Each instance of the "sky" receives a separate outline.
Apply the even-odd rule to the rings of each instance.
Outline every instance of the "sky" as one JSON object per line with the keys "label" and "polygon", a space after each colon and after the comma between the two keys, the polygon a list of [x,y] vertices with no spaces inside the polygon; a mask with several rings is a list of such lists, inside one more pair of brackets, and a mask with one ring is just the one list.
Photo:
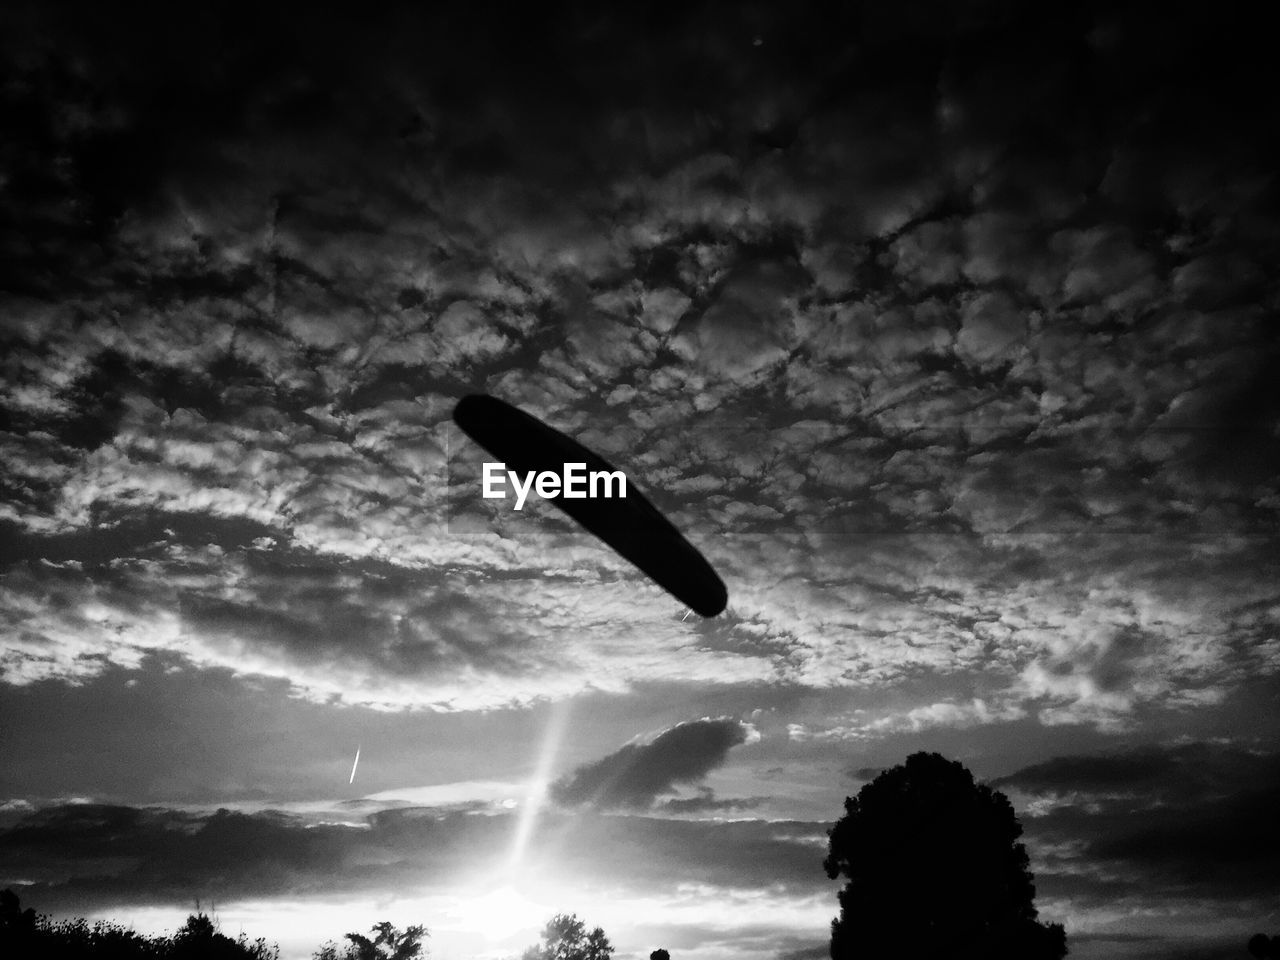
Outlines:
{"label": "sky", "polygon": [[[1064,923],[1072,958],[1234,957],[1252,933],[1280,930],[1280,550],[1280,383],[1277,69],[1269,31],[1235,4],[686,4],[682,6],[361,6],[341,15],[267,4],[165,13],[7,3],[0,25],[0,881],[38,911],[174,931],[199,902],[229,931],[278,942],[288,960],[382,920],[427,926],[434,960],[515,957],[557,911],[605,928],[622,960],[665,946],[675,960],[820,960],[838,905],[821,861],[844,799],[915,751],[941,752],[1009,796],[1023,825],[1042,920]],[[500,396],[613,462],[705,555],[729,589],[725,613],[699,618],[535,494],[524,507],[480,496],[481,451],[449,418],[467,393]]]}

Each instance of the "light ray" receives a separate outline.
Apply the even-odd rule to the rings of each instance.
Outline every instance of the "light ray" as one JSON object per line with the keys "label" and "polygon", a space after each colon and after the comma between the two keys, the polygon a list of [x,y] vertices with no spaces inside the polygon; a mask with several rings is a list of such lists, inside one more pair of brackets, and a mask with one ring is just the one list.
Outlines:
{"label": "light ray", "polygon": [[358,744],[349,781],[349,784],[353,784],[360,755],[360,745]]}
{"label": "light ray", "polygon": [[568,700],[562,700],[551,706],[537,764],[530,781],[525,799],[521,806],[510,856],[510,867],[513,871],[519,867],[535,828],[540,809],[545,801],[551,773],[570,709]]}

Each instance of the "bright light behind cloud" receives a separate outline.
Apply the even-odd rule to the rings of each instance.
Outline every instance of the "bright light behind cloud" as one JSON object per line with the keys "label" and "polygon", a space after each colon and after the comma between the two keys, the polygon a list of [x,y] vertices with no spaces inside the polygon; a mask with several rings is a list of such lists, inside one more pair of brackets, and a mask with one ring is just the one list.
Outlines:
{"label": "bright light behind cloud", "polygon": [[[603,926],[620,958],[643,957],[658,946],[681,942],[681,957],[718,956],[731,944],[735,955],[761,960],[774,955],[777,941],[762,939],[756,948],[749,931],[765,929],[811,940],[813,931],[825,929],[835,910],[831,895],[794,895],[778,889],[736,889],[686,881],[655,892],[601,884],[558,874],[554,862],[531,862],[514,871],[505,865],[493,865],[440,887],[431,881],[393,897],[345,897],[339,900],[262,899],[225,904],[202,902],[199,906],[215,916],[222,932],[235,938],[242,930],[252,938],[269,926],[280,946],[282,960],[308,960],[325,941],[343,943],[346,932],[367,932],[372,924],[386,919],[402,930],[413,924],[426,925],[431,960],[496,960],[513,957],[538,940],[542,928],[556,913],[574,913],[589,926]],[[150,935],[175,932],[195,906],[186,909],[140,908],[98,914],[91,918],[109,919]]]}
{"label": "bright light behind cloud", "polygon": [[432,785],[399,787],[370,794],[365,799],[369,801],[392,803],[397,802],[426,806],[437,806],[473,802],[484,802],[508,806],[510,802],[524,793],[525,786],[515,782],[494,780],[460,781]]}
{"label": "bright light behind cloud", "polygon": [[[780,930],[810,940],[814,930],[824,930],[834,914],[834,896],[826,894],[797,896],[778,889],[735,889],[695,883],[680,883],[665,891],[647,892],[583,882],[556,874],[554,865],[537,864],[513,871],[499,870],[463,884],[449,894],[430,898],[435,923],[428,922],[434,960],[447,960],[451,957],[509,957],[536,941],[544,924],[557,913],[574,913],[590,927],[602,926],[620,957],[643,956],[667,942],[674,929],[693,939],[707,938],[704,946],[710,956],[718,951],[719,938],[727,937],[740,944],[741,932],[768,926],[775,936]],[[698,956],[698,945],[680,949],[681,956]],[[739,946],[740,955],[751,956],[750,948]],[[761,956],[773,956],[762,947]]]}
{"label": "bright light behind cloud", "polygon": [[556,909],[538,899],[534,899],[508,883],[486,889],[468,892],[458,902],[456,906],[444,919],[446,930],[452,926],[451,921],[456,921],[460,932],[477,934],[491,942],[503,940],[516,933],[536,928],[548,918],[548,909]]}

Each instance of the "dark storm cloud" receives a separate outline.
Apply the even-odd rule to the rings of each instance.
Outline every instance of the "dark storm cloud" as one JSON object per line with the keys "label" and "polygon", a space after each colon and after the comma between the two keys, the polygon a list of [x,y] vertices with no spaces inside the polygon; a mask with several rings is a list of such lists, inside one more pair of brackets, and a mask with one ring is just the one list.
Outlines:
{"label": "dark storm cloud", "polygon": [[590,805],[601,808],[646,808],[652,806],[658,795],[673,790],[677,784],[686,784],[698,781],[724,762],[730,749],[747,741],[751,729],[740,721],[728,718],[708,719],[680,723],[663,732],[648,743],[627,745],[600,760],[582,766],[553,784],[550,795],[556,802],[568,806]]}
{"label": "dark storm cloud", "polygon": [[[277,812],[246,814],[223,809],[211,814],[80,804],[37,810],[1,832],[0,886],[22,881],[23,900],[39,908],[87,910],[132,903],[190,904],[192,897],[216,897],[219,902],[290,894],[373,891],[409,884],[447,884],[465,872],[497,864],[507,854],[515,824],[512,818],[413,808],[383,810],[355,823],[337,823]],[[824,889],[820,851],[806,838],[823,827],[809,823],[703,822],[585,815],[552,815],[540,829],[529,855],[552,858],[560,873],[582,883],[620,880],[608,867],[620,857],[630,858],[629,883],[669,883],[672,878],[737,888],[784,886],[812,891]]]}

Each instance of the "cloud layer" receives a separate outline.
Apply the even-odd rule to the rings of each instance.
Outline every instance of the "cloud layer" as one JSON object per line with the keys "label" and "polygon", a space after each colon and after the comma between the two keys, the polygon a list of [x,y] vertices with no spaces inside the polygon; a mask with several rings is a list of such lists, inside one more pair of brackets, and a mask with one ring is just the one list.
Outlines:
{"label": "cloud layer", "polygon": [[[568,806],[590,805],[599,808],[649,808],[660,795],[672,791],[679,784],[695,783],[724,762],[731,748],[760,737],[749,724],[729,718],[705,719],[678,724],[662,732],[647,743],[630,743],[597,761],[581,766],[552,785],[550,795],[558,803]],[[705,798],[688,798],[697,803],[707,804]],[[670,809],[682,810],[678,799]]]}
{"label": "cloud layer", "polygon": [[[1197,900],[1248,918],[1274,839],[1257,817],[1274,798],[1253,752],[1271,731],[1280,665],[1280,396],[1274,319],[1280,258],[1279,121],[1253,94],[1280,88],[1270,31],[1242,5],[1032,5],[1001,1],[974,6],[745,4],[731,17],[703,2],[663,12],[572,3],[560,17],[538,9],[437,11],[402,3],[333,18],[284,8],[60,12],[37,3],[6,4],[0,28],[0,708],[83,710],[41,731],[24,721],[0,800],[35,817],[16,830],[22,877],[102,892],[120,875],[155,899],[197,880],[156,851],[156,836],[191,854],[244,835],[282,852],[245,874],[218,858],[228,889],[303,890],[332,870],[374,887],[406,880],[384,828],[449,864],[428,817],[308,826],[251,811],[217,817],[139,811],[137,803],[266,802],[327,789],[357,719],[388,734],[374,792],[523,782],[557,711],[577,710],[561,740],[560,818],[655,851],[654,884],[677,869],[681,843],[711,862],[733,843],[798,878],[797,852],[764,825],[708,827],[695,818],[804,815],[806,843],[853,769],[880,767],[939,743],[1022,792],[1050,894],[1083,937],[1149,935],[1154,914],[1208,921]],[[730,588],[726,614],[701,622],[543,503],[519,512],[480,497],[479,452],[450,426],[454,402],[485,391],[523,407],[617,463],[708,557]],[[126,746],[87,726],[108,701],[132,738]],[[483,848],[498,819],[450,821]],[[121,808],[63,808],[53,797],[84,792]],[[194,717],[237,733],[211,748]],[[105,836],[114,828],[137,849],[127,865]],[[107,769],[121,755],[138,766],[135,778]],[[665,732],[609,753],[638,729]]]}
{"label": "cloud layer", "polygon": [[[782,680],[807,687],[890,683],[921,669],[944,675],[982,663],[1004,676],[1007,696],[1045,721],[1122,726],[1146,706],[1214,702],[1243,671],[1271,670],[1277,451],[1266,253],[1278,248],[1263,117],[1236,124],[1217,97],[1259,81],[1268,68],[1241,54],[1184,97],[1177,51],[1218,49],[1243,37],[1181,10],[1157,39],[1127,7],[1040,20],[1007,9],[1035,57],[1011,53],[995,11],[917,20],[898,13],[841,14],[821,32],[764,7],[729,25],[697,6],[665,26],[584,12],[566,23],[451,24],[446,45],[426,14],[400,7],[360,25],[263,15],[231,44],[218,17],[56,23],[28,8],[6,53],[21,78],[5,92],[13,124],[11,214],[27,224],[5,310],[4,524],[21,549],[5,583],[6,682],[85,677],[157,647],[294,681],[304,696],[461,710],[663,678],[678,655],[692,683]],[[714,560],[732,586],[730,615],[709,629],[677,626],[633,572],[561,524],[506,514],[478,498],[464,441],[448,438],[451,403],[478,388],[519,403],[623,464]],[[205,53],[173,60],[170,32],[198,38]]]}

